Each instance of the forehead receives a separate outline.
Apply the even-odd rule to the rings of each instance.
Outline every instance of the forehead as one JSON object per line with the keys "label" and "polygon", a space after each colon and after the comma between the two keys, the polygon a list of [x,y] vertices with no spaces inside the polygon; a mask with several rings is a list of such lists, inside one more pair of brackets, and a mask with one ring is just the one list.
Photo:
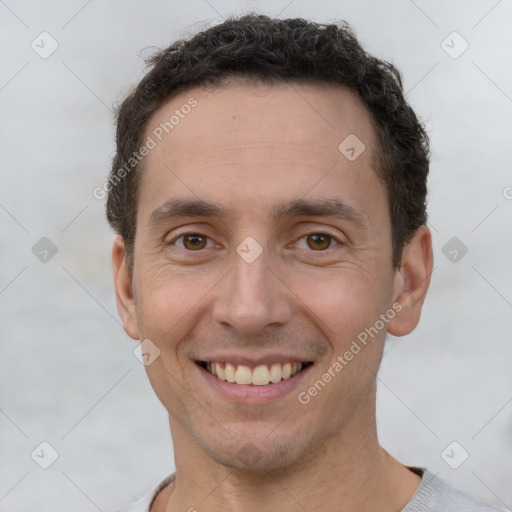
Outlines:
{"label": "forehead", "polygon": [[[229,83],[217,88],[198,87],[183,92],[172,98],[155,113],[148,124],[146,134],[156,145],[144,159],[139,194],[139,213],[149,216],[149,210],[173,197],[196,196],[218,202],[231,202],[230,206],[248,209],[254,203],[271,208],[276,195],[288,195],[289,201],[304,196],[324,196],[335,189],[350,195],[355,203],[370,192],[385,193],[373,168],[375,137],[370,115],[356,94],[342,87],[328,84],[318,85],[247,83]],[[361,154],[353,160],[354,152]]]}
{"label": "forehead", "polygon": [[[164,104],[151,118],[146,131],[149,136],[154,132],[159,143],[162,137],[169,150],[186,140],[187,144],[192,136],[195,140],[193,155],[203,155],[218,144],[233,148],[238,144],[243,144],[243,151],[262,143],[281,144],[294,143],[294,151],[300,151],[300,143],[305,144],[304,150],[325,149],[331,153],[337,150],[341,138],[353,133],[364,139],[367,147],[374,148],[374,135],[370,115],[359,97],[352,91],[342,86],[327,84],[308,85],[288,83],[269,84],[262,82],[250,82],[232,79],[219,87],[212,88],[200,87],[182,92]],[[169,155],[171,160],[178,160],[192,149],[188,143],[179,154]]]}

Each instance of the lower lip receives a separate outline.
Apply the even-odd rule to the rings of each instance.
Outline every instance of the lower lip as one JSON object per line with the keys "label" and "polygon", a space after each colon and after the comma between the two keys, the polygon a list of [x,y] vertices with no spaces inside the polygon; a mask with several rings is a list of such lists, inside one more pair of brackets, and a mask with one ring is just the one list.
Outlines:
{"label": "lower lip", "polygon": [[261,386],[253,385],[240,385],[223,381],[219,379],[204,368],[197,364],[195,365],[210,387],[212,387],[218,392],[233,402],[243,404],[261,404],[270,402],[279,399],[289,393],[299,385],[309,371],[314,365],[310,365],[292,376],[288,379],[283,379],[279,382]]}

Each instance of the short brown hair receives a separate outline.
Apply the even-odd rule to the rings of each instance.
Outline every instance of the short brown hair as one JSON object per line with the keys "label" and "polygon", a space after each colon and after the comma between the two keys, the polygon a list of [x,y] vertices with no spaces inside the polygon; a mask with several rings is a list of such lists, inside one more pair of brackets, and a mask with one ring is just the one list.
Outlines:
{"label": "short brown hair", "polygon": [[141,147],[149,119],[164,103],[178,93],[197,86],[222,84],[228,78],[236,76],[269,83],[326,83],[342,85],[357,93],[370,113],[377,135],[377,173],[386,187],[391,223],[393,265],[398,268],[403,249],[418,228],[426,222],[426,200],[429,163],[429,141],[423,126],[405,99],[400,74],[392,64],[373,57],[362,48],[350,26],[345,21],[338,24],[320,24],[301,19],[273,19],[262,15],[249,14],[229,20],[200,32],[189,39],[177,41],[167,48],[156,53],[148,62],[152,67],[135,89],[122,103],[117,112],[116,152],[109,178],[110,186],[106,206],[107,220],[124,241],[128,257],[132,257],[136,230],[137,196],[141,163],[137,163],[119,178],[119,172]]}

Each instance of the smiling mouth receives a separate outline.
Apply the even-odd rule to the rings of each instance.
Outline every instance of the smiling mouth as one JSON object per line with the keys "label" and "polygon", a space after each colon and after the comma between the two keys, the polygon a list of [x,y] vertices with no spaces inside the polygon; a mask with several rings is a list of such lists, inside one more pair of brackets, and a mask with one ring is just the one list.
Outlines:
{"label": "smiling mouth", "polygon": [[240,365],[224,362],[214,362],[198,361],[197,364],[220,380],[240,385],[251,386],[262,386],[278,382],[289,379],[309,366],[313,364],[312,362],[297,362],[277,363],[252,367],[244,365]]}

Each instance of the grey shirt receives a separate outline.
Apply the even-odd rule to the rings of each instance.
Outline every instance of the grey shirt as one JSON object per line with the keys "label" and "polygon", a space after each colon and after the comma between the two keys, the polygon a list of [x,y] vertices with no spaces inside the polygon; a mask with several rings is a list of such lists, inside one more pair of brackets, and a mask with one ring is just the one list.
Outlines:
{"label": "grey shirt", "polygon": [[[422,477],[420,484],[409,502],[400,512],[507,512],[507,510],[484,502],[466,493],[454,489],[446,483],[425,468],[409,467],[413,472]],[[140,500],[133,504],[118,510],[117,512],[149,512],[152,503],[158,493],[167,485],[174,480],[175,474],[172,474],[151,491],[150,493]]]}
{"label": "grey shirt", "polygon": [[408,467],[413,471],[422,477],[420,484],[411,499],[401,512],[506,512],[506,510],[485,502],[464,492],[454,489],[441,479],[424,468]]}

